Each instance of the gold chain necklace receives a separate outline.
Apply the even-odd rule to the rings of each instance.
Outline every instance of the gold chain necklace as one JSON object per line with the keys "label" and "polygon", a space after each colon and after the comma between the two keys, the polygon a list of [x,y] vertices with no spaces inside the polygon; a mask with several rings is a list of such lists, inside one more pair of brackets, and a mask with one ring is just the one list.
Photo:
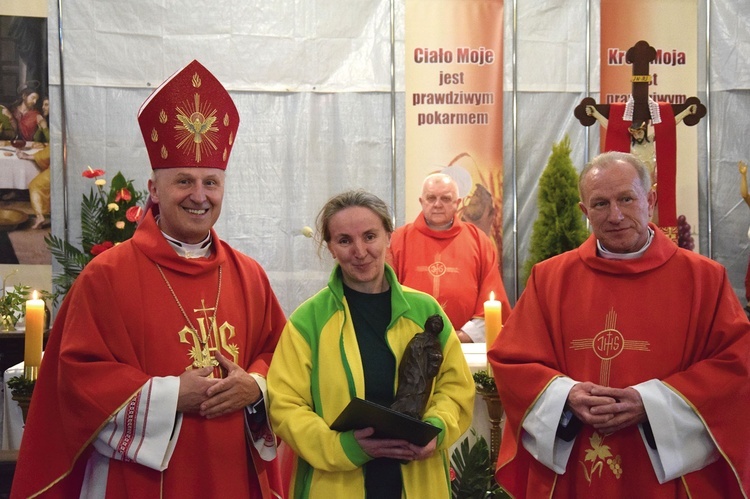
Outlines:
{"label": "gold chain necklace", "polygon": [[[198,331],[195,327],[184,309],[173,288],[167,278],[160,265],[156,262],[156,266],[164,281],[172,295],[184,318],[198,339],[204,352],[204,359],[208,359],[207,338],[198,337]],[[220,297],[222,280],[222,266],[218,265],[218,285],[216,302],[213,311],[213,320],[215,320],[218,310],[218,306]],[[210,339],[210,335],[207,335]],[[204,312],[206,311],[204,307]]]}

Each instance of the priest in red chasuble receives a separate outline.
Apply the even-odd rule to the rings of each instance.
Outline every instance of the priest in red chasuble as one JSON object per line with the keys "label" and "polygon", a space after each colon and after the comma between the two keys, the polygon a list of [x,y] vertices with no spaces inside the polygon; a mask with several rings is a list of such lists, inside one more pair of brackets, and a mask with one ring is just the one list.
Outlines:
{"label": "priest in red chasuble", "polygon": [[457,214],[460,199],[457,183],[448,174],[436,173],[425,178],[420,199],[422,210],[414,222],[396,229],[392,234],[387,261],[393,268],[401,284],[430,294],[438,301],[448,317],[462,342],[485,342],[484,302],[490,299],[491,291],[502,304],[502,315],[506,319],[511,311],[499,270],[497,254],[494,246],[487,235],[475,225],[463,222]]}
{"label": "priest in red chasuble", "polygon": [[630,153],[608,152],[597,157],[580,173],[581,208],[592,226],[593,235],[577,249],[536,264],[509,321],[488,354],[507,416],[496,472],[497,481],[516,498],[643,497],[656,498],[737,498],[750,496],[750,375],[750,325],[721,265],[702,256],[678,247],[650,222],[655,200],[647,167]]}
{"label": "priest in red chasuble", "polygon": [[33,397],[13,483],[12,497],[201,497],[282,497],[275,458],[276,448],[266,413],[265,374],[286,319],[261,265],[222,242],[213,228],[221,210],[227,164],[239,124],[239,116],[229,94],[206,68],[195,60],[162,84],[141,107],[138,118],[154,173],[148,183],[151,206],[131,239],[96,256],[81,273],[63,302],[52,329]]}

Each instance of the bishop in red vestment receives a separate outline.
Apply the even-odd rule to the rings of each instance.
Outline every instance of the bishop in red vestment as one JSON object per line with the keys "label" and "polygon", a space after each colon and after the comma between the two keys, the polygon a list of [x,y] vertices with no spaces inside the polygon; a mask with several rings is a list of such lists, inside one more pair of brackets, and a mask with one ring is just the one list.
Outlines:
{"label": "bishop in red vestment", "polygon": [[98,255],[82,271],[63,302],[50,335],[29,412],[11,493],[12,497],[106,497],[110,498],[211,497],[284,497],[275,458],[275,440],[266,415],[265,376],[286,318],[260,265],[223,242],[212,228],[221,211],[226,167],[239,122],[237,110],[219,81],[195,60],[158,88],[140,110],[139,120],[154,170],[149,186],[151,208],[131,239]]}
{"label": "bishop in red vestment", "polygon": [[725,269],[718,263],[678,247],[649,221],[655,198],[645,165],[628,153],[606,153],[594,159],[580,175],[581,205],[595,233],[579,248],[537,264],[512,315],[489,355],[507,417],[495,478],[514,497],[592,497],[737,498],[750,496],[750,427],[746,422],[750,407],[750,325],[729,282]]}

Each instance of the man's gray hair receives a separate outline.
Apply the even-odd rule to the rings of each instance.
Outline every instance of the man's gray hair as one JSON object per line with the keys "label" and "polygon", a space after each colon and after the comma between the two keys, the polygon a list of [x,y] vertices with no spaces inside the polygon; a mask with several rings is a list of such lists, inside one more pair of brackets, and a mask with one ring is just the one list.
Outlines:
{"label": "man's gray hair", "polygon": [[447,174],[441,173],[434,173],[425,177],[422,186],[422,193],[424,193],[425,189],[428,184],[434,184],[440,182],[449,183],[453,188],[454,193],[457,199],[460,197],[459,192],[459,188],[457,183],[454,178]]}
{"label": "man's gray hair", "polygon": [[584,201],[583,197],[582,186],[585,178],[590,171],[595,168],[606,169],[611,166],[620,161],[627,163],[634,167],[637,173],[645,194],[651,190],[652,185],[651,174],[649,169],[646,164],[633,154],[624,152],[614,151],[610,151],[598,155],[585,165],[579,176],[578,188],[581,201]]}

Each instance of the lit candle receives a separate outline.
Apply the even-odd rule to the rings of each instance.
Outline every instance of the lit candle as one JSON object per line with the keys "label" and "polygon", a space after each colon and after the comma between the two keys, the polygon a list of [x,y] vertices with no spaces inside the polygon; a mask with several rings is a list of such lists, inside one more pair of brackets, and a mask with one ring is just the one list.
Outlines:
{"label": "lit candle", "polygon": [[[494,292],[491,292],[489,300],[484,303],[485,325],[486,349],[489,350],[496,339],[502,327],[502,306],[501,302],[495,299]],[[489,374],[492,376],[492,371],[489,362],[487,368]]]}
{"label": "lit candle", "polygon": [[489,300],[484,303],[485,325],[485,332],[487,348],[488,350],[494,342],[502,327],[502,306],[501,302],[495,299],[494,292],[491,292]]}
{"label": "lit candle", "polygon": [[38,298],[37,292],[34,290],[32,298],[26,302],[25,325],[26,323],[25,338],[24,365],[24,373],[25,377],[32,380],[36,379],[41,362],[42,354],[43,333],[45,318],[45,304],[43,300]]}

